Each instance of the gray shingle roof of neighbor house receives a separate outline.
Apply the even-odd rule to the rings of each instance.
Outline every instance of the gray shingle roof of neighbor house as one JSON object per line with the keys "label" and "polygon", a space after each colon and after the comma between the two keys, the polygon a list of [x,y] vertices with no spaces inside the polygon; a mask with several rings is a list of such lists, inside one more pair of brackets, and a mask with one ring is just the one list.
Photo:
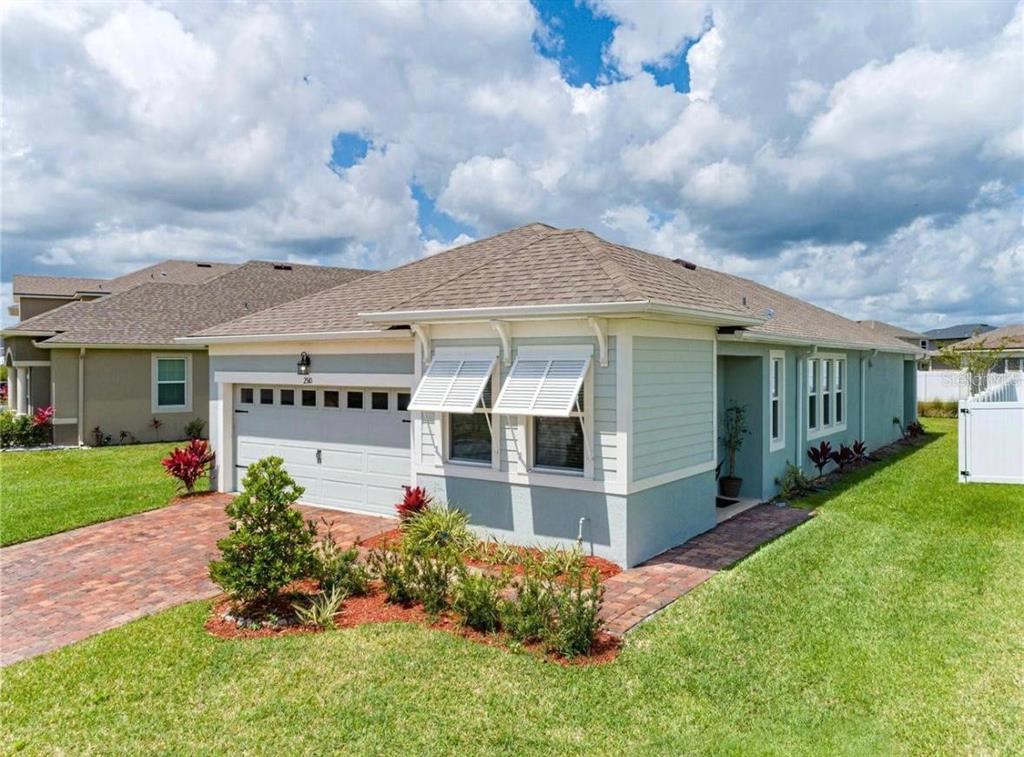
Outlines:
{"label": "gray shingle roof of neighbor house", "polygon": [[911,339],[926,339],[925,335],[886,322],[875,320],[862,320],[857,323],[876,332],[888,335],[896,338]]}
{"label": "gray shingle roof of neighbor house", "polygon": [[18,324],[4,332],[13,337],[20,333],[56,332],[42,343],[46,345],[78,344],[161,345],[173,344],[175,338],[217,323],[260,310],[373,273],[363,270],[256,261],[234,266],[201,284],[150,282],[89,302],[74,302]]}
{"label": "gray shingle roof of neighbor house", "polygon": [[23,295],[30,295],[60,297],[73,297],[78,291],[92,291],[107,280],[96,278],[72,277],[63,277],[19,274],[12,277],[12,294],[16,296]]}
{"label": "gray shingle roof of neighbor house", "polygon": [[967,339],[973,336],[977,333],[984,333],[992,331],[995,328],[987,324],[975,323],[959,324],[942,328],[934,329],[924,332],[924,336],[932,340]]}
{"label": "gray shingle roof of neighbor house", "polygon": [[1001,345],[1008,349],[1024,349],[1024,323],[1009,325],[995,329],[955,344],[957,349],[977,349],[994,348]]}
{"label": "gray shingle roof of neighbor house", "polygon": [[908,344],[864,328],[857,323],[750,281],[602,240],[588,230],[555,228],[536,222],[384,272],[195,333],[196,337],[251,337],[261,335],[322,334],[381,330],[381,320],[396,320],[402,313],[438,310],[514,308],[528,306],[658,302],[727,319],[734,318],[737,325],[753,325],[747,330],[756,335],[846,343],[903,352],[912,351]]}

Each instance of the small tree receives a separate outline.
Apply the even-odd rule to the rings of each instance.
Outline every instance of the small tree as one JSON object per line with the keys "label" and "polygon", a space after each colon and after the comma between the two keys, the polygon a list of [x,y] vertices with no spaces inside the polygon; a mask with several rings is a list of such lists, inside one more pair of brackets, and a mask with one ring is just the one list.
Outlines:
{"label": "small tree", "polygon": [[[970,384],[970,393],[974,394],[986,388],[988,372],[1003,358],[1007,345],[1006,337],[992,344],[984,340],[979,348],[961,347],[959,342],[939,348],[939,359],[949,365],[958,366],[967,373]],[[978,335],[976,330],[974,337]]]}
{"label": "small tree", "polygon": [[745,418],[746,414],[746,407],[733,404],[724,411],[724,420],[720,440],[727,452],[728,468],[728,478],[735,478],[736,457],[743,445],[745,436],[750,434]]}
{"label": "small tree", "polygon": [[225,509],[231,519],[230,534],[216,543],[223,557],[209,565],[210,578],[236,601],[265,606],[274,600],[285,586],[291,582],[311,575],[315,565],[313,546],[316,528],[312,521],[304,522],[302,514],[291,505],[305,492],[283,468],[283,460],[278,457],[266,457],[249,466],[243,482],[243,490]]}

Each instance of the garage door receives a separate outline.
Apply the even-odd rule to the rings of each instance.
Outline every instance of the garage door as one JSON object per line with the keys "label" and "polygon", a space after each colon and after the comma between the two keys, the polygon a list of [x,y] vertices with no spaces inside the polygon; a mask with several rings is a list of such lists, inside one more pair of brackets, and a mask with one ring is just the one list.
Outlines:
{"label": "garage door", "polygon": [[394,515],[394,506],[402,497],[402,486],[409,483],[411,467],[408,393],[394,390],[334,387],[310,388],[241,385],[235,387],[235,488],[239,491],[248,465],[271,454],[283,458],[287,472],[306,490],[301,501],[319,505],[387,515]]}

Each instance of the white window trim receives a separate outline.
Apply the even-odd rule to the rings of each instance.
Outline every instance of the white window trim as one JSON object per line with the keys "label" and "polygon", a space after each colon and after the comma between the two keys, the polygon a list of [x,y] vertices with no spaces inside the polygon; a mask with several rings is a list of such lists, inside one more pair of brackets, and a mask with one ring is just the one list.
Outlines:
{"label": "white window trim", "polygon": [[[848,404],[847,400],[849,377],[847,355],[839,353],[818,353],[807,359],[808,364],[818,362],[818,378],[816,394],[816,415],[819,426],[807,428],[807,441],[843,432],[847,429],[848,413]],[[836,382],[840,362],[843,363],[844,384],[842,388],[842,422],[836,423]],[[828,392],[824,388],[824,365],[827,361],[831,365],[830,369],[832,381]],[[830,424],[823,424],[824,414],[823,401],[828,394]],[[805,402],[810,398],[809,384],[801,401]]]}
{"label": "white window trim", "polygon": [[[192,413],[192,390],[193,386],[192,367],[192,355],[188,353],[154,353],[151,357],[151,410],[154,414],[187,413]],[[185,401],[183,405],[163,406],[158,404],[158,364],[159,360],[183,360],[185,364]],[[179,383],[177,382],[164,382],[168,383]]]}
{"label": "white window trim", "polygon": [[[774,452],[784,449],[786,445],[786,424],[785,419],[786,405],[785,401],[786,395],[786,382],[785,378],[786,356],[785,351],[777,350],[769,350],[769,390],[768,394],[769,412],[769,424],[770,451]],[[771,437],[771,406],[774,399],[771,390],[771,384],[774,373],[775,360],[779,362],[779,377],[776,392],[779,409],[779,437]]]}
{"label": "white window trim", "polygon": [[[451,434],[450,419],[451,413],[447,412],[439,413],[442,424],[442,448],[441,453],[444,464],[448,466],[500,470],[500,463],[501,417],[490,413],[491,408],[483,409],[478,407],[474,410],[474,414],[490,414],[491,450],[491,462],[486,462],[451,458]],[[498,372],[492,369],[490,379],[492,404],[499,388]]]}

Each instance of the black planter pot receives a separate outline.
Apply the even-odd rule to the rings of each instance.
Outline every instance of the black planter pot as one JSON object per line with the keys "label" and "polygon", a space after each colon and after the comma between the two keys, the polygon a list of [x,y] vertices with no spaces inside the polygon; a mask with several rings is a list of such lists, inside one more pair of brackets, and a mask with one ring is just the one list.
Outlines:
{"label": "black planter pot", "polygon": [[719,479],[720,491],[721,495],[725,497],[734,498],[738,497],[742,483],[742,479],[734,477],[724,476]]}

